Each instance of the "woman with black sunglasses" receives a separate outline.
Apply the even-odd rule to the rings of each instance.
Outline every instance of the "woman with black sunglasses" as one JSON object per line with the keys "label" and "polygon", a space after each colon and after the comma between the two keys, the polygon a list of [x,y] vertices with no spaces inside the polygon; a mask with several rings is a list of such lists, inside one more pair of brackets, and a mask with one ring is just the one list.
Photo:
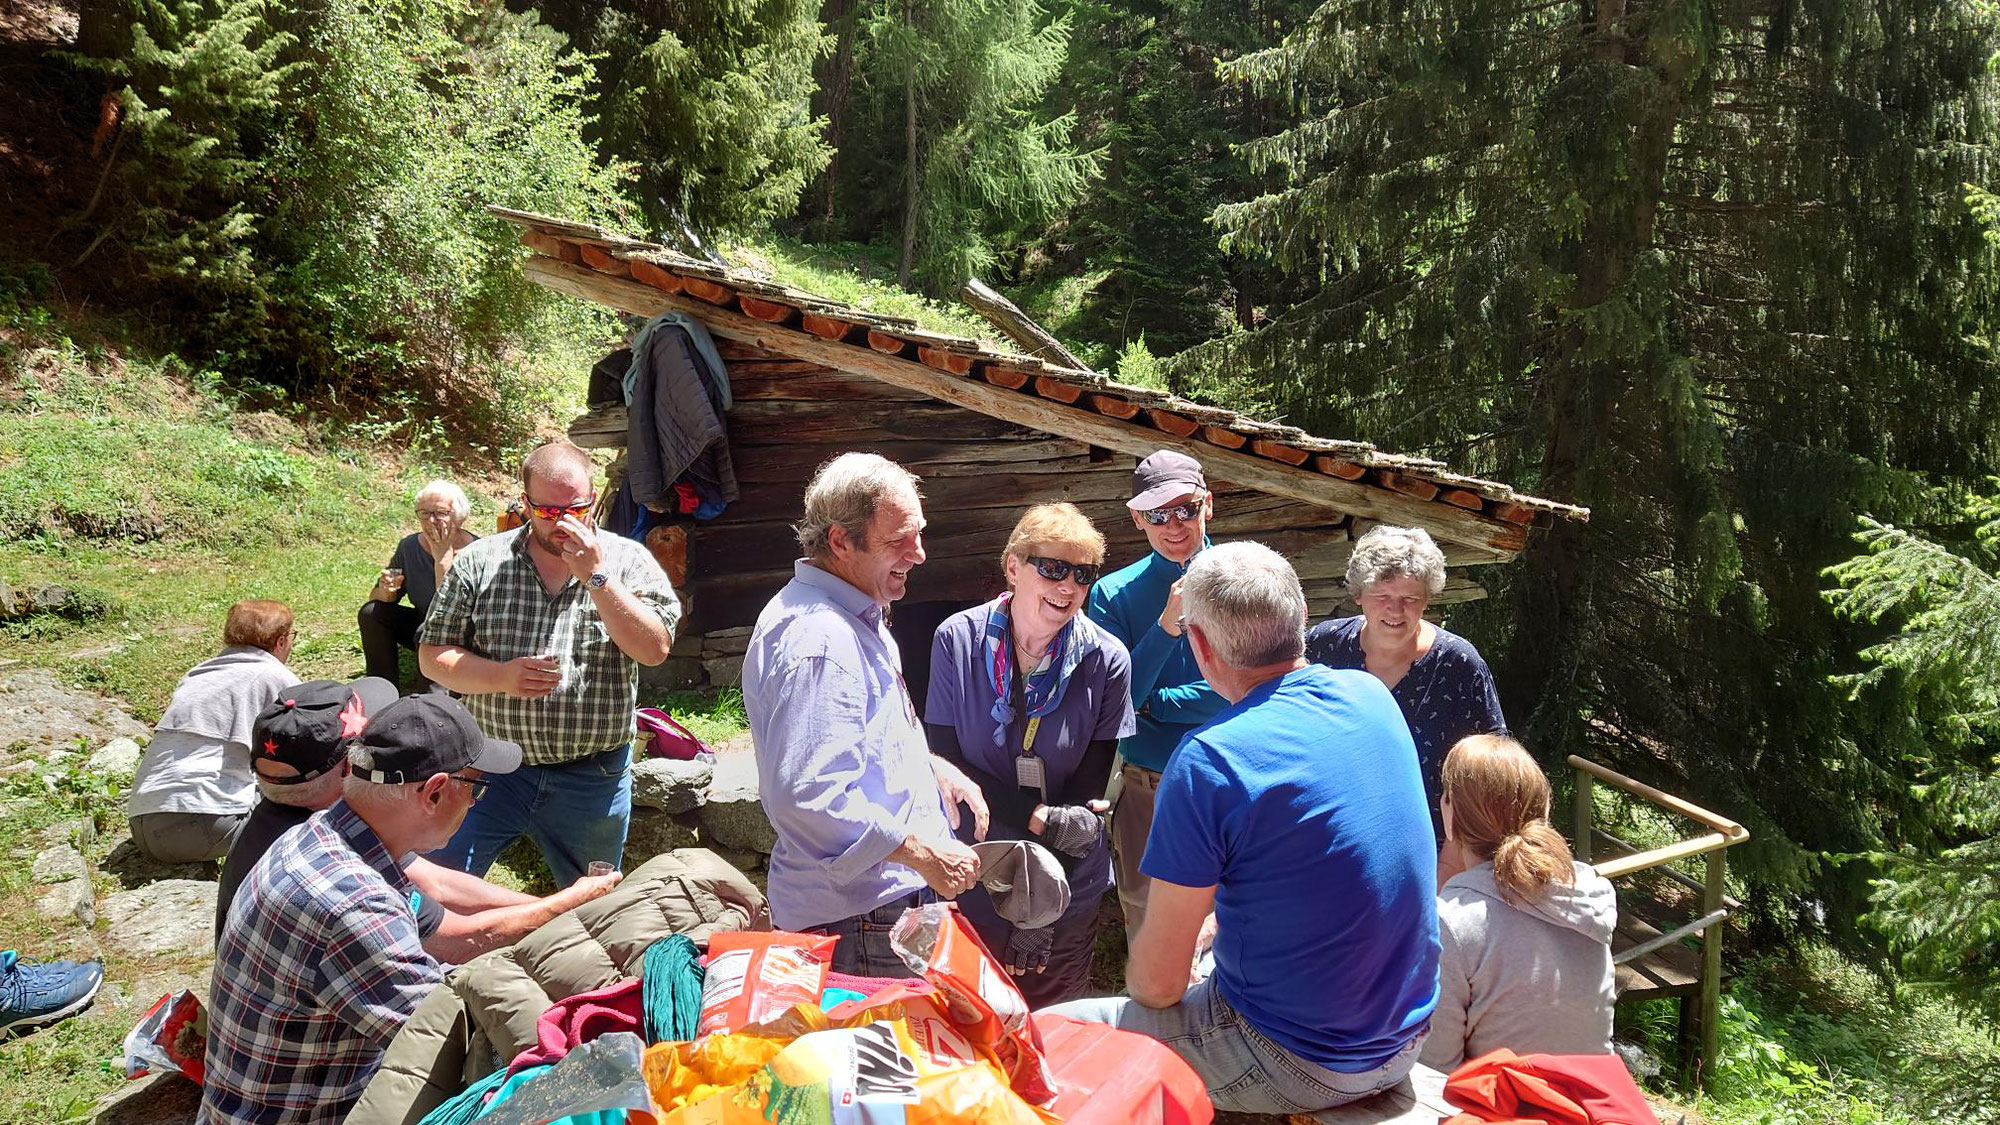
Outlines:
{"label": "woman with black sunglasses", "polygon": [[1111,884],[1110,846],[1102,826],[1103,796],[1120,738],[1133,733],[1129,655],[1121,643],[1082,614],[1089,588],[1101,572],[1106,540],[1073,504],[1032,506],[1018,521],[1002,555],[1008,593],[945,620],[934,636],[925,725],[932,752],[959,765],[981,788],[991,814],[987,840],[1026,839],[1042,844],[1059,859],[1070,881],[1071,906],[1055,923],[1039,929],[1021,929],[998,917],[983,888],[975,887],[956,900],[968,920],[1013,974],[1033,1009],[1081,997],[1088,991],[1100,899]]}

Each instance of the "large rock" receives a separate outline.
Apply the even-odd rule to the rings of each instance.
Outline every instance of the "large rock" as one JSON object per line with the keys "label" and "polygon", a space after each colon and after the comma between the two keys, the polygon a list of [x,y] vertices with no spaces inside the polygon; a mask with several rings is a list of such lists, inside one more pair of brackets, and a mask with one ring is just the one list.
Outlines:
{"label": "large rock", "polygon": [[775,845],[776,837],[754,789],[746,793],[739,789],[719,792],[711,788],[706,800],[698,812],[703,838],[722,848],[770,854]]}
{"label": "large rock", "polygon": [[118,737],[106,743],[91,756],[87,763],[89,771],[96,774],[130,777],[135,774],[143,754],[143,750],[136,741],[128,737]]}
{"label": "large rock", "polygon": [[146,955],[163,955],[205,953],[212,949],[217,885],[211,882],[175,878],[106,897],[101,911],[110,924],[105,944],[122,952]]}
{"label": "large rock", "polygon": [[738,851],[753,851],[768,855],[775,845],[775,835],[759,801],[757,764],[747,735],[725,741],[716,748],[714,775],[700,812],[703,836],[711,845]]}
{"label": "large rock", "polygon": [[117,736],[138,737],[150,734],[150,728],[125,714],[116,702],[87,691],[67,689],[44,670],[24,670],[0,675],[0,759],[45,758],[51,750],[74,744],[79,737],[96,746]]}
{"label": "large rock", "polygon": [[644,758],[631,766],[633,787],[632,800],[635,806],[672,813],[687,812],[699,806],[713,778],[713,764],[704,761]]}
{"label": "large rock", "polygon": [[94,1125],[192,1125],[199,1110],[202,1088],[178,1073],[167,1073],[129,1083],[99,1101],[94,1108]]}
{"label": "large rock", "polygon": [[623,869],[629,872],[642,863],[660,854],[680,848],[701,846],[700,837],[695,827],[685,822],[688,818],[652,808],[634,807],[628,832]]}

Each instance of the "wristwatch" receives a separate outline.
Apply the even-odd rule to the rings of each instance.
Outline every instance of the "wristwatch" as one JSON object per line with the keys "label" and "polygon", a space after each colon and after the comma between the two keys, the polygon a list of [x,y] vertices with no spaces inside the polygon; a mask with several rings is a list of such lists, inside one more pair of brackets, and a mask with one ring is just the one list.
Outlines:
{"label": "wristwatch", "polygon": [[584,585],[593,590],[602,588],[607,584],[609,577],[607,573],[600,571],[591,574]]}

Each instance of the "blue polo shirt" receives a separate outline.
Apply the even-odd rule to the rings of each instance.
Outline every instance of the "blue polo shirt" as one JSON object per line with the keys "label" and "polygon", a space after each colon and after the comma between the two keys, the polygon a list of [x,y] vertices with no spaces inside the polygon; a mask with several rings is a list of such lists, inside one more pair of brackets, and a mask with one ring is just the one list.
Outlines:
{"label": "blue polo shirt", "polygon": [[1215,980],[1225,999],[1260,1033],[1300,1057],[1345,1074],[1381,1067],[1425,1028],[1438,999],[1440,946],[1435,901],[1435,851],[1412,737],[1390,692],[1369,673],[1307,665],[1263,684],[1182,743],[1163,774],[1141,872],[1187,888],[1216,886]]}
{"label": "blue polo shirt", "polygon": [[1092,586],[1086,606],[1087,615],[1126,646],[1131,658],[1131,696],[1136,718],[1136,733],[1120,741],[1119,750],[1127,762],[1160,773],[1183,737],[1221,712],[1227,703],[1207,685],[1197,665],[1185,633],[1173,637],[1157,624],[1172,585],[1185,574],[1185,567],[1151,551],[1144,559],[1101,578]]}

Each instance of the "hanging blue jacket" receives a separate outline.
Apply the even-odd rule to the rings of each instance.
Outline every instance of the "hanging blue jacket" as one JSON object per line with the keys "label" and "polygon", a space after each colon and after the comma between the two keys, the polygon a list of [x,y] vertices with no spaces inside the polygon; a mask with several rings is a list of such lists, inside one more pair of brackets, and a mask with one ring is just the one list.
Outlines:
{"label": "hanging blue jacket", "polygon": [[1085,610],[1091,619],[1123,642],[1131,656],[1131,693],[1137,720],[1137,733],[1120,741],[1120,751],[1127,762],[1160,773],[1183,737],[1219,714],[1228,703],[1204,681],[1184,631],[1178,638],[1169,634],[1157,623],[1173,584],[1182,577],[1185,567],[1151,551],[1143,559],[1102,578],[1092,586]]}

